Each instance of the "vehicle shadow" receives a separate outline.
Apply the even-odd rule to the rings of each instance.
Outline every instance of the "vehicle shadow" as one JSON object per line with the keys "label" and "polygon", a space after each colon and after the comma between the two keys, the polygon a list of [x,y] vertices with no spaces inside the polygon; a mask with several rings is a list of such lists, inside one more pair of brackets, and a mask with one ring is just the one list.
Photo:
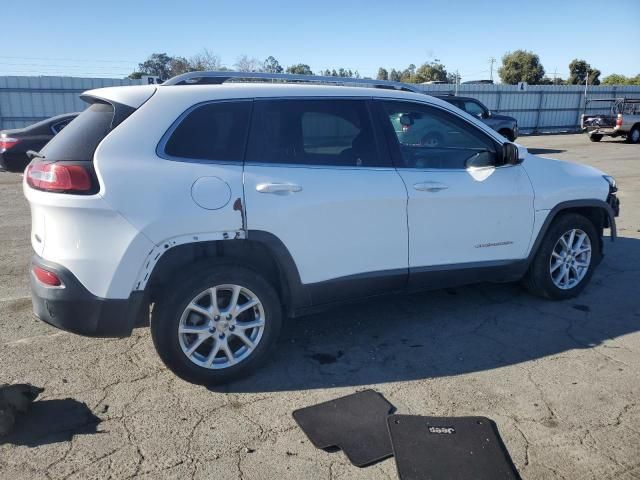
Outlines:
{"label": "vehicle shadow", "polygon": [[0,445],[5,444],[32,447],[61,442],[70,441],[74,435],[83,434],[98,434],[97,427],[101,420],[93,414],[86,404],[70,398],[64,399],[44,400],[34,402],[26,413],[18,415],[12,432],[6,436],[0,438]]}
{"label": "vehicle shadow", "polygon": [[253,376],[212,390],[228,392],[262,392],[365,385],[456,375],[513,365],[575,349],[587,349],[618,337],[640,330],[640,298],[636,289],[640,278],[640,239],[620,238],[615,243],[605,242],[606,255],[587,288],[575,299],[554,302],[531,296],[516,284],[485,284],[418,294],[389,296],[335,308],[324,313],[286,321],[273,359]]}
{"label": "vehicle shadow", "polygon": [[561,149],[560,149],[538,148],[534,147],[527,147],[527,151],[532,154],[537,155],[564,153],[567,150]]}

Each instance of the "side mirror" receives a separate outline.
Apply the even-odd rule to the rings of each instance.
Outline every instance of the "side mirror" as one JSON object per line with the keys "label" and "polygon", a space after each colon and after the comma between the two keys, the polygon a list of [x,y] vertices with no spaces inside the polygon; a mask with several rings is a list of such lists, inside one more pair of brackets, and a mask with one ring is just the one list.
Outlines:
{"label": "side mirror", "polygon": [[523,160],[520,155],[520,153],[517,145],[509,142],[504,142],[502,150],[502,165],[519,165]]}
{"label": "side mirror", "polygon": [[488,110],[483,113],[482,117],[485,118],[485,119],[490,117],[491,115],[491,111]]}

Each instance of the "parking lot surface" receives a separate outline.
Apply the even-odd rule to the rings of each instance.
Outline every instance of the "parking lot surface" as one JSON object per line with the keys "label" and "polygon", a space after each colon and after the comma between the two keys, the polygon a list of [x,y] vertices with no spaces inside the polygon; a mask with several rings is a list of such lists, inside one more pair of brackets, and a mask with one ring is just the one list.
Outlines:
{"label": "parking lot surface", "polygon": [[352,466],[341,452],[328,453],[313,447],[290,415],[296,409],[370,387],[382,393],[401,413],[436,416],[482,415],[494,419],[519,471],[524,479],[640,479],[640,146],[609,139],[593,145],[582,134],[520,138],[533,154],[590,164],[617,178],[622,209],[618,224],[619,241],[605,244],[605,257],[584,293],[572,301],[550,302],[530,296],[517,285],[484,284],[427,293],[379,298],[287,322],[273,359],[254,376],[214,391],[182,382],[163,366],[153,348],[148,329],[139,329],[128,339],[91,339],[62,332],[33,318],[28,285],[30,215],[22,194],[20,175],[0,173],[0,383],[30,383],[46,389],[27,415],[18,422],[16,435],[0,441],[0,478],[111,478],[374,479],[397,478],[393,458],[363,469]]}

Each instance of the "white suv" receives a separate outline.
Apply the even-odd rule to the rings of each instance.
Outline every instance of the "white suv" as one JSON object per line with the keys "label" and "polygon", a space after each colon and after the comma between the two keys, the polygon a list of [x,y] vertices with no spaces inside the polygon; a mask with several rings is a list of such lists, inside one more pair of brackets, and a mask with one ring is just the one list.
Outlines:
{"label": "white suv", "polygon": [[440,288],[482,281],[503,282],[522,280],[531,292],[553,299],[572,298],[585,287],[602,256],[604,228],[610,228],[613,239],[618,205],[614,180],[594,168],[536,157],[451,104],[423,94],[408,92],[404,84],[357,80],[366,87],[320,85],[294,84],[285,80],[338,82],[336,78],[264,75],[279,82],[225,82],[233,73],[199,72],[176,77],[163,85],[103,88],[81,95],[91,105],[36,155],[25,174],[24,192],[31,206],[33,258],[31,277],[34,311],[39,318],[62,329],[89,336],[128,336],[134,327],[150,321],[154,346],[167,366],[187,381],[205,384],[228,381],[259,366],[276,341],[284,315],[292,317],[332,304],[384,293]]}

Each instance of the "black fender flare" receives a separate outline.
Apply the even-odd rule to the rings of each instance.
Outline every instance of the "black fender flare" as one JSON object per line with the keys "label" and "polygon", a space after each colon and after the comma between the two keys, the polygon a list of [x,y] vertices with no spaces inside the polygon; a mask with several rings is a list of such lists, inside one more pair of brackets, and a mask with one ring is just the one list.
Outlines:
{"label": "black fender flare", "polygon": [[611,241],[613,242],[617,237],[617,230],[615,220],[615,213],[612,207],[605,201],[597,199],[586,199],[582,200],[573,200],[562,202],[553,207],[547,216],[529,252],[528,261],[530,263],[535,255],[551,224],[557,216],[559,214],[564,211],[575,208],[599,208],[603,210],[608,219],[608,224],[611,231]]}

